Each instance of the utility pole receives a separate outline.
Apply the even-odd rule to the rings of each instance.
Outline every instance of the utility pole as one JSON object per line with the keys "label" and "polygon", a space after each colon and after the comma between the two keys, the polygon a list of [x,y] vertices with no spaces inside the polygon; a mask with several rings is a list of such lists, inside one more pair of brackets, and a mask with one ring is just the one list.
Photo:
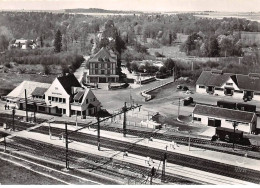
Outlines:
{"label": "utility pole", "polygon": [[27,104],[27,93],[25,88],[25,103],[26,117],[26,122],[28,122],[28,117]]}
{"label": "utility pole", "polygon": [[178,106],[178,116],[179,118],[180,108],[180,99],[179,97]]}
{"label": "utility pole", "polygon": [[98,143],[97,146],[98,144],[98,149],[100,152],[100,118],[98,114],[97,117],[97,123],[98,127],[97,134],[98,140],[97,138]]}
{"label": "utility pole", "polygon": [[162,171],[161,182],[165,182],[165,173],[166,167],[167,153],[166,154],[167,150],[166,150],[165,154],[164,152],[163,162]]}
{"label": "utility pole", "polygon": [[190,135],[190,130],[189,132],[189,138],[188,149],[190,152],[190,138],[191,140]]}
{"label": "utility pole", "polygon": [[4,152],[6,152],[6,136],[4,136]]}
{"label": "utility pole", "polygon": [[152,167],[151,172],[150,185],[152,185],[153,176],[155,175],[155,169],[156,168]]}
{"label": "utility pole", "polygon": [[36,123],[36,114],[37,106],[35,102],[34,103],[34,123]]}
{"label": "utility pole", "polygon": [[15,113],[15,109],[13,107],[12,112],[12,121],[13,127],[13,131],[15,131],[14,119]]}
{"label": "utility pole", "polygon": [[67,123],[65,123],[65,134],[66,148],[66,168],[68,171],[69,167],[68,152],[68,136]]}
{"label": "utility pole", "polygon": [[238,126],[237,122],[233,122],[233,126],[234,130],[233,135],[233,151],[235,147],[235,128]]}
{"label": "utility pole", "polygon": [[123,108],[124,115],[123,124],[123,136],[126,137],[126,111],[127,113],[126,101]]}

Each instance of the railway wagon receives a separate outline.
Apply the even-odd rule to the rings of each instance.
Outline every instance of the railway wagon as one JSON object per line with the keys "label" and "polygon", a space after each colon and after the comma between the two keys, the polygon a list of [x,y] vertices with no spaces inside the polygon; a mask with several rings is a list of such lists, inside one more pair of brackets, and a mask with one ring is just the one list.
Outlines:
{"label": "railway wagon", "polygon": [[252,105],[243,103],[237,103],[237,109],[240,110],[252,112],[256,112],[256,105]]}
{"label": "railway wagon", "polygon": [[236,103],[235,102],[223,101],[217,101],[217,106],[222,108],[235,109],[236,109]]}
{"label": "railway wagon", "polygon": [[232,140],[232,143],[234,138],[235,140],[235,142],[240,142],[243,138],[243,131],[236,130],[235,129],[235,134],[233,129],[232,129],[221,127],[217,127],[216,130],[216,134],[220,140],[225,141],[231,142]]}

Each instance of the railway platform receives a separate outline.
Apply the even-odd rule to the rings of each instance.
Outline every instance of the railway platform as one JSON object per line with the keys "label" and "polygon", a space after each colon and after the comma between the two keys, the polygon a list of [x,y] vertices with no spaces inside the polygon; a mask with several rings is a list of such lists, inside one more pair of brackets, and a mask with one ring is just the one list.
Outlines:
{"label": "railway platform", "polygon": [[[169,151],[206,159],[237,166],[239,172],[240,167],[258,170],[260,165],[260,161],[243,157],[235,156],[227,154],[206,150],[176,144],[172,142],[168,142],[160,140],[154,139],[150,140],[130,135],[125,136],[124,138],[122,134],[111,132],[101,130],[101,136],[122,141],[141,145],[162,150],[162,152]],[[198,180],[212,184],[248,184],[248,182],[206,172],[190,168],[168,163],[167,166],[167,173],[171,173]],[[101,151],[98,151],[96,146],[74,141],[69,143],[69,148],[73,148],[75,150],[91,153],[96,155],[113,158],[114,159],[136,164],[149,167],[146,162],[146,157],[138,156],[131,153],[127,156],[123,156],[123,152],[113,150],[106,148],[101,147]],[[37,140],[58,146],[65,147],[64,139],[62,141],[59,137],[46,135],[34,132],[30,132],[26,131],[14,132],[10,135],[24,138]],[[93,135],[98,135],[95,129],[90,128],[81,130],[80,132]],[[64,124],[53,124],[50,126],[58,128],[64,129]],[[158,168],[161,161],[153,160],[155,162],[149,165],[153,165]],[[72,131],[77,128],[73,125],[68,125],[68,130]],[[49,126],[46,122],[41,126]],[[206,181],[204,177],[208,177]],[[86,147],[88,150],[86,151]]]}
{"label": "railway platform", "polygon": [[[100,156],[112,158],[113,160],[117,160],[129,163],[137,164],[143,166],[150,168],[154,167],[158,170],[161,170],[162,166],[161,162],[158,160],[154,160],[150,161],[150,166],[147,162],[147,157],[135,155],[131,153],[128,153],[128,156],[123,156],[124,152],[114,150],[107,148],[102,147],[100,151],[97,150],[97,146],[87,144],[79,142],[73,141],[69,143],[69,148],[74,148],[72,149],[93,154]],[[223,184],[228,185],[237,184],[248,185],[253,183],[228,177],[194,169],[177,165],[171,163],[167,163],[166,172],[168,174],[170,174],[182,176],[204,184]],[[47,143],[59,146],[65,148],[64,140],[62,140],[58,137],[52,136],[51,140],[49,136],[34,132],[22,131],[20,132],[15,132],[11,135],[21,137],[28,139],[31,139],[31,141],[36,140]],[[123,139],[123,141],[139,141],[138,139],[131,136],[125,137],[123,138],[118,135],[119,139]],[[142,144],[149,145],[146,140],[141,141]],[[96,133],[95,130],[88,130],[91,132]],[[106,136],[105,132],[103,132],[103,136]],[[74,129],[74,126],[69,128],[70,129]],[[158,144],[155,145],[158,147]]]}

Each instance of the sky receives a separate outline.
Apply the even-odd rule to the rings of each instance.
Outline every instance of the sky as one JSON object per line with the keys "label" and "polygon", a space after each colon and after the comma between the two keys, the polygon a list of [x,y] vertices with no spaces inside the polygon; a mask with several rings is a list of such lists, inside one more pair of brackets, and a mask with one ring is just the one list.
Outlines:
{"label": "sky", "polygon": [[0,10],[19,10],[23,9],[28,10],[55,10],[77,8],[100,8],[112,10],[125,10],[158,11],[216,11],[239,12],[260,12],[260,0],[0,0]]}

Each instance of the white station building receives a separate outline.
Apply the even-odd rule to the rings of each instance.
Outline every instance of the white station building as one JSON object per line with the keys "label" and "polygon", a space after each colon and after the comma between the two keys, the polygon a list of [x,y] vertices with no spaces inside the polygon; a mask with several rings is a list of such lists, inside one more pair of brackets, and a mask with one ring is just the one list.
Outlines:
{"label": "white station building", "polygon": [[211,94],[223,96],[231,96],[235,98],[240,99],[246,98],[250,100],[252,99],[255,100],[260,101],[260,75],[258,74],[253,73],[248,75],[234,74],[230,73],[224,73],[221,71],[213,70],[211,71],[203,71],[198,79],[196,83],[196,91],[197,93],[206,94]]}
{"label": "white station building", "polygon": [[194,109],[192,114],[193,120],[194,123],[198,123],[214,127],[222,127],[226,128],[233,129],[233,122],[237,122],[238,124],[237,128],[236,129],[244,132],[249,133],[255,132],[260,129],[260,127],[257,127],[257,117],[255,113],[251,112],[237,110],[218,107],[216,106],[203,105],[197,104]]}
{"label": "white station building", "polygon": [[63,76],[57,77],[51,84],[38,82],[26,81],[23,82],[12,91],[5,97],[8,104],[11,105],[15,105],[17,109],[25,110],[26,101],[25,98],[25,91],[26,89],[27,101],[27,109],[31,111],[37,110],[37,112],[56,115],[68,115],[66,116],[77,115],[83,118],[90,115],[94,115],[100,110],[101,104],[97,99],[91,89],[86,89],[82,87],[74,75],[75,74],[69,74]]}

